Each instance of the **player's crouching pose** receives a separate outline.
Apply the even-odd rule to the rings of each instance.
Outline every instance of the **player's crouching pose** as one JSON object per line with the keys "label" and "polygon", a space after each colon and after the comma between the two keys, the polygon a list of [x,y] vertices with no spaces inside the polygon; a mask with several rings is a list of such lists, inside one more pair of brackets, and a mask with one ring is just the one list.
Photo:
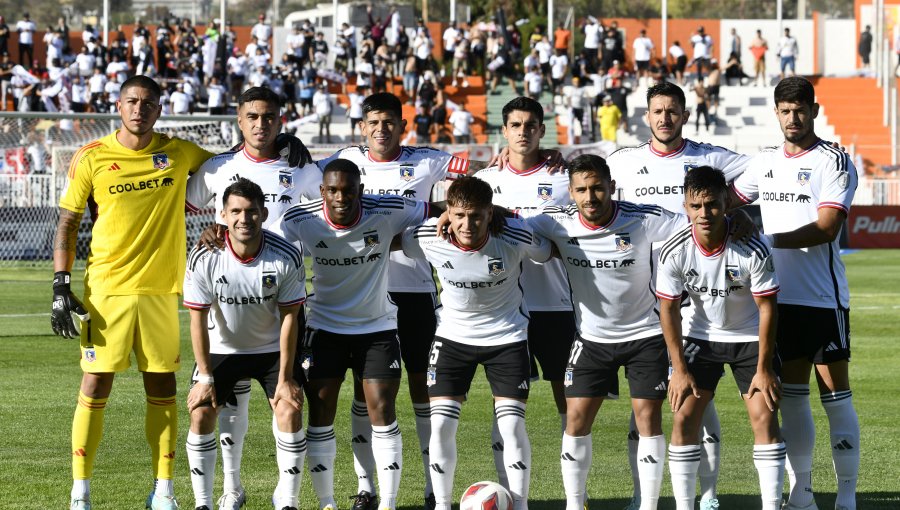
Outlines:
{"label": "player's crouching pose", "polygon": [[564,382],[567,405],[567,421],[562,443],[561,466],[568,510],[581,510],[586,502],[584,490],[592,459],[591,429],[596,415],[609,392],[617,387],[618,367],[626,367],[639,438],[638,449],[642,510],[656,510],[662,480],[665,445],[661,422],[661,408],[665,393],[667,370],[666,350],[658,319],[653,309],[655,302],[650,291],[652,242],[661,242],[688,222],[686,218],[657,206],[611,200],[617,189],[605,160],[592,154],[574,158],[569,167],[569,189],[574,205],[544,208],[543,213],[527,219],[535,232],[550,239],[558,250],[568,273],[576,316],[577,335],[571,348]]}
{"label": "player's crouching pose", "polygon": [[215,424],[218,410],[231,397],[236,382],[249,377],[258,380],[265,390],[275,414],[276,455],[280,479],[271,500],[276,510],[296,510],[307,442],[302,427],[302,392],[303,373],[296,355],[298,331],[304,322],[302,306],[306,296],[302,252],[282,238],[261,228],[268,215],[262,188],[247,179],[240,178],[224,190],[221,216],[227,226],[225,250],[212,250],[197,246],[189,254],[184,286],[184,303],[191,311],[191,335],[196,364],[188,400],[191,422],[186,447],[197,510],[211,510],[216,454]]}
{"label": "player's crouching pose", "polygon": [[550,245],[519,220],[510,220],[496,236],[488,232],[493,213],[491,186],[474,177],[460,177],[449,187],[447,199],[451,237],[442,240],[434,221],[407,231],[402,236],[402,249],[410,257],[427,259],[435,268],[442,285],[442,306],[439,310],[437,328],[430,354],[428,376],[432,431],[430,445],[432,478],[437,510],[449,510],[457,460],[456,437],[461,407],[478,364],[483,364],[492,390],[497,424],[505,443],[504,461],[515,510],[526,510],[531,470],[531,450],[525,427],[525,410],[529,390],[530,362],[527,344],[528,316],[523,307],[523,294],[519,282],[522,262],[528,258],[542,263],[550,258]]}
{"label": "player's crouching pose", "polygon": [[[730,235],[725,213],[728,207],[728,187],[721,171],[703,165],[685,175],[685,207],[692,224],[672,237],[661,247],[656,286],[657,296],[661,298],[660,317],[673,368],[669,389],[669,397],[674,416],[669,456],[669,465],[677,510],[694,509],[696,475],[700,461],[699,428],[704,409],[713,396],[725,364],[729,364],[747,408],[755,440],[753,458],[759,477],[763,510],[780,509],[786,450],[778,425],[777,403],[781,395],[781,386],[776,372],[775,335],[777,318],[776,297],[779,288],[769,245],[755,237],[743,243]],[[687,292],[694,306],[682,324],[681,301],[683,292]]]}

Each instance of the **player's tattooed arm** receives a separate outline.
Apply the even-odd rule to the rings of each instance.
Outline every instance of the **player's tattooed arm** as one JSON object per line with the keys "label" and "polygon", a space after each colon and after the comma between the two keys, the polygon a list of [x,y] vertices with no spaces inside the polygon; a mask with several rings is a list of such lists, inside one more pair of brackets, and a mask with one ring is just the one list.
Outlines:
{"label": "player's tattooed arm", "polygon": [[54,271],[70,271],[72,267],[76,253],[76,244],[78,231],[82,217],[82,213],[76,213],[64,208],[59,208],[59,218],[54,243],[54,252],[53,256],[54,264]]}

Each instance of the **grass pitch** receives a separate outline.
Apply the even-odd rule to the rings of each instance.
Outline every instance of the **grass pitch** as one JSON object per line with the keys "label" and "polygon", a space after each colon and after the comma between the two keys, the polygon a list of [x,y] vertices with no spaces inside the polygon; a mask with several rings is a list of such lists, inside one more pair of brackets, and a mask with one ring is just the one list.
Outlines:
{"label": "grass pitch", "polygon": [[[0,268],[0,479],[5,509],[67,508],[71,480],[70,453],[71,420],[81,374],[76,342],[53,336],[48,323],[52,272],[47,265]],[[900,437],[896,425],[900,412],[895,395],[900,378],[896,341],[900,325],[900,251],[870,250],[845,255],[852,295],[853,360],[850,374],[862,432],[862,458],[858,505],[861,510],[900,509]],[[144,398],[140,374],[133,369],[118,375],[106,412],[106,424],[92,484],[92,501],[95,509],[141,509],[152,482],[143,430]],[[759,508],[757,477],[752,461],[752,435],[734,381],[728,374],[720,385],[717,400],[723,432],[723,456],[719,487],[721,508],[731,510]],[[594,465],[588,482],[592,508],[623,508],[631,494],[631,480],[625,453],[629,400],[604,403],[594,428]],[[528,428],[533,450],[530,508],[537,510],[564,508],[564,498],[559,463],[560,437],[559,420],[547,382],[534,385],[528,409]],[[454,491],[457,499],[467,484],[496,478],[490,449],[491,403],[487,382],[479,372],[468,402],[464,405],[459,431],[459,463]],[[271,508],[270,497],[277,478],[270,413],[260,388],[253,388],[250,429],[245,448],[243,479],[248,496],[247,510]],[[402,387],[397,409],[406,447],[400,497],[401,508],[422,508],[423,467],[418,452],[412,409]],[[179,374],[180,423],[175,485],[182,508],[194,508],[184,447],[188,418],[184,405],[192,357],[185,313],[182,317],[182,351],[185,367]],[[350,386],[345,384],[335,429],[339,439],[335,486],[340,508],[349,508],[349,497],[356,489],[349,442]],[[813,394],[813,413],[818,430],[813,475],[819,509],[833,508],[835,487],[824,413]],[[302,509],[317,508],[307,475],[302,486]],[[674,509],[667,473],[659,508]],[[670,430],[670,414],[664,410],[664,430]],[[221,481],[218,477],[215,495],[220,496]]]}

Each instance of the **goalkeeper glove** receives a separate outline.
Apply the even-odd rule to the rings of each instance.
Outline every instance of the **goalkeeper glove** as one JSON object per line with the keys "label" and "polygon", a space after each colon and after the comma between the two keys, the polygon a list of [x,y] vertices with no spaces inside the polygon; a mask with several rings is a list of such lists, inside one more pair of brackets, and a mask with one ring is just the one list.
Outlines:
{"label": "goalkeeper glove", "polygon": [[72,317],[73,312],[83,322],[87,322],[91,319],[89,314],[82,303],[72,293],[70,287],[70,273],[66,271],[59,271],[54,274],[53,287],[53,299],[51,313],[51,325],[55,334],[68,338],[74,338],[80,335],[80,331]]}
{"label": "goalkeeper glove", "polygon": [[308,149],[298,137],[286,133],[282,133],[277,136],[275,141],[276,145],[276,149],[281,157],[287,156],[290,168],[301,167],[313,162],[312,157]]}

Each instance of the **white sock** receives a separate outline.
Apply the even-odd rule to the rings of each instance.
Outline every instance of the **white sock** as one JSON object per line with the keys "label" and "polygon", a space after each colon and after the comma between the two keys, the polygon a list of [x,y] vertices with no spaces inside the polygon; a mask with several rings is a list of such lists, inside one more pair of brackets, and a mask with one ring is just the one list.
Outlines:
{"label": "white sock", "polygon": [[668,451],[669,459],[669,466],[673,493],[676,503],[676,510],[694,510],[696,486],[696,476],[701,457],[701,447],[697,445],[687,445],[681,446],[669,445]]}
{"label": "white sock", "polygon": [[431,478],[436,502],[439,508],[443,505],[451,506],[453,484],[457,459],[456,437],[461,407],[461,403],[451,400],[435,400],[430,403],[431,436],[429,445]]}
{"label": "white sock", "polygon": [[504,463],[503,455],[504,449],[503,439],[499,431],[497,424],[496,416],[493,416],[492,430],[491,435],[491,447],[499,484],[508,490],[509,490],[509,483]]}
{"label": "white sock", "polygon": [[592,463],[592,436],[589,434],[585,436],[572,436],[564,434],[562,440],[562,445],[560,461],[564,488],[566,496],[566,510],[583,510],[584,502],[586,496],[585,486]]}
{"label": "white sock", "polygon": [[633,493],[632,498],[639,500],[641,496],[641,484],[638,466],[638,445],[640,436],[636,426],[635,416],[633,410],[630,416],[629,431],[627,437],[628,455],[628,459],[632,477],[633,485]]}
{"label": "white sock", "polygon": [[783,384],[783,399],[779,406],[782,418],[782,433],[787,452],[786,469],[790,483],[790,492],[788,500],[794,506],[802,508],[810,505],[813,501],[811,476],[813,452],[815,440],[815,428],[809,403],[809,384]]}
{"label": "white sock", "polygon": [[852,402],[852,394],[851,390],[847,390],[821,395],[821,401],[827,416],[829,423],[833,463],[837,481],[837,496],[835,504],[844,506],[849,510],[856,510],[856,490],[860,460],[860,431],[858,417]]}
{"label": "white sock", "polygon": [[376,492],[374,482],[376,466],[371,444],[372,438],[372,427],[365,401],[361,402],[354,400],[351,407],[351,445],[353,453],[354,467],[358,480],[358,487],[357,492],[366,491],[374,495]]}
{"label": "white sock", "polygon": [[223,473],[223,487],[225,492],[242,490],[240,472],[244,440],[248,430],[249,418],[249,407],[251,384],[250,380],[242,380],[234,385],[234,394],[237,406],[226,405],[221,408],[218,415],[219,441],[222,451]]}
{"label": "white sock", "polygon": [[174,497],[174,485],[172,479],[156,479],[154,486],[154,494],[158,496],[169,497]]}
{"label": "white sock", "polygon": [[89,501],[90,497],[90,479],[75,479],[73,483],[70,495],[72,500],[79,499]]}
{"label": "white sock", "polygon": [[279,431],[275,434],[276,444],[276,456],[279,472],[279,479],[274,494],[278,499],[280,504],[286,503],[290,506],[298,506],[298,497],[303,474],[304,462],[307,450],[307,442],[303,429],[296,432],[285,432]]}
{"label": "white sock", "polygon": [[754,464],[758,472],[760,491],[762,502],[762,510],[780,510],[782,499],[782,493],[786,452],[785,443],[754,445],[753,454]]}
{"label": "white sock", "polygon": [[186,447],[187,457],[190,469],[191,481],[194,495],[195,507],[207,506],[213,508],[213,488],[217,451],[215,433],[199,435],[189,431],[186,440]]}
{"label": "white sock", "polygon": [[431,478],[429,447],[431,432],[430,403],[413,403],[413,408],[415,415],[415,422],[420,451],[424,468],[425,485],[424,490],[424,497],[433,493]]}
{"label": "white sock", "polygon": [[307,456],[308,468],[312,485],[320,504],[320,508],[328,504],[334,504],[334,481],[333,470],[337,447],[333,426],[315,427],[310,425],[307,429]]}
{"label": "white sock", "polygon": [[711,400],[706,407],[702,420],[700,443],[702,448],[701,461],[698,470],[698,477],[700,486],[701,500],[717,499],[717,482],[720,464],[721,432],[721,427],[714,401]]}
{"label": "white sock", "polygon": [[402,435],[396,420],[387,426],[372,426],[372,452],[377,468],[380,501],[379,508],[383,509],[387,508],[393,510],[398,492],[402,471]]}
{"label": "white sock", "polygon": [[638,459],[638,470],[640,478],[641,502],[640,510],[656,510],[658,504],[664,468],[666,449],[665,437],[661,435],[655,436],[640,436],[638,443],[637,455]]}
{"label": "white sock", "polygon": [[515,510],[522,510],[527,509],[531,468],[531,449],[525,426],[525,416],[526,404],[515,400],[501,400],[495,402],[495,411],[497,426],[504,443],[503,458]]}

